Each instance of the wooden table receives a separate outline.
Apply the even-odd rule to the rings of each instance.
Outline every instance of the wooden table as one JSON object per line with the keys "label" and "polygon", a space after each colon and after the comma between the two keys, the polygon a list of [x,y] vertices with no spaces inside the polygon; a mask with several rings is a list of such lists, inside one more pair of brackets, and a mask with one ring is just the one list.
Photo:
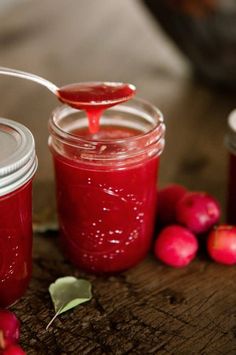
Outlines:
{"label": "wooden table", "polygon": [[[218,265],[212,262],[204,255],[200,255],[189,267],[179,270],[169,268],[156,261],[151,254],[138,266],[117,276],[99,277],[84,274],[72,266],[62,255],[58,248],[57,232],[48,231],[56,227],[53,174],[51,161],[47,146],[47,121],[50,113],[57,104],[56,99],[46,90],[31,83],[12,78],[0,77],[0,115],[23,122],[31,129],[36,139],[39,167],[34,188],[34,223],[35,231],[33,259],[34,273],[28,292],[13,308],[22,323],[21,343],[28,355],[53,354],[117,354],[236,354],[236,268]],[[0,39],[1,65],[27,70],[44,76],[58,84],[86,80],[115,80],[132,82],[137,85],[139,95],[153,102],[165,113],[167,127],[166,148],[163,155],[159,180],[160,186],[172,182],[182,183],[190,189],[207,191],[219,199],[224,210],[227,173],[227,154],[223,142],[226,126],[226,117],[235,104],[233,95],[207,88],[191,79],[190,67],[136,0],[125,1],[105,0],[101,2],[85,1],[42,0],[38,2],[23,1],[10,11],[2,13]],[[88,278],[92,283],[94,296],[92,301],[60,316],[49,330],[44,329],[54,313],[48,290],[48,285],[58,277],[72,275]]]}

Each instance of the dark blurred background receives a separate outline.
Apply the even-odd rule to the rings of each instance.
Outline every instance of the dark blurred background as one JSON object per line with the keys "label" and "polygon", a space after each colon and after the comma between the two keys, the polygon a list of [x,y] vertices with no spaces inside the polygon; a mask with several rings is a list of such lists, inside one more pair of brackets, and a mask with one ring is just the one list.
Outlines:
{"label": "dark blurred background", "polygon": [[[173,7],[177,2],[165,1],[146,1],[147,7],[144,2],[136,0],[123,1],[109,0],[98,1],[90,0],[43,0],[39,1],[27,0],[0,0],[0,65],[28,71],[43,76],[60,86],[71,82],[105,80],[131,82],[137,86],[138,95],[152,102],[162,110],[166,119],[167,129],[166,149],[163,156],[160,174],[160,185],[172,182],[182,183],[196,190],[208,190],[224,203],[226,183],[227,155],[223,142],[226,126],[226,117],[235,106],[234,90],[229,91],[216,80],[196,80],[196,67],[195,55],[189,54],[183,43],[199,43],[199,39],[191,26],[191,12],[183,13],[186,9]],[[0,81],[0,115],[22,122],[30,128],[36,139],[39,164],[35,185],[42,190],[47,190],[50,196],[53,172],[47,144],[47,121],[51,112],[58,103],[55,97],[50,92],[36,84],[15,78],[1,76]],[[203,25],[202,13],[193,19],[200,33],[208,33]],[[196,53],[209,47],[205,41],[203,48],[193,46]],[[40,208],[46,204],[43,199],[38,205]],[[210,23],[217,25],[213,17]],[[166,8],[165,4],[170,4],[170,8]],[[158,13],[158,5],[162,9]],[[209,52],[205,55],[209,60]],[[207,63],[211,68],[211,60]]]}

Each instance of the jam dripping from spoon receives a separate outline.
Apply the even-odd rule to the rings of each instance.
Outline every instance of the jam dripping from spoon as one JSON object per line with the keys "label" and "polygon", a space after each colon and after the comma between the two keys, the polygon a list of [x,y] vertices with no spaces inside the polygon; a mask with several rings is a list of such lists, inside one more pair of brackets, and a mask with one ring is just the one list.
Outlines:
{"label": "jam dripping from spoon", "polygon": [[77,109],[86,111],[89,123],[89,131],[93,134],[99,131],[99,122],[102,115],[103,111],[117,104],[127,101],[133,97],[136,90],[134,85],[125,83],[113,82],[88,82],[84,83],[69,84],[58,89],[58,96],[59,100]]}

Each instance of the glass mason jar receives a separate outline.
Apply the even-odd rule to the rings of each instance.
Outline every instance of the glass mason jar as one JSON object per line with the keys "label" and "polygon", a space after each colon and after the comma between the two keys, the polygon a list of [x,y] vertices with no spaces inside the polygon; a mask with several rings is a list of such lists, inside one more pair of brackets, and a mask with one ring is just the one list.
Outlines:
{"label": "glass mason jar", "polygon": [[231,112],[228,118],[228,130],[225,141],[227,149],[228,149],[229,153],[228,175],[228,179],[227,202],[227,222],[231,224],[236,224],[236,110]]}
{"label": "glass mason jar", "polygon": [[162,115],[158,109],[144,101],[135,99],[108,109],[102,114],[99,134],[91,136],[84,134],[88,125],[85,113],[64,105],[55,109],[49,121],[49,144],[54,160],[57,194],[57,201],[61,241],[63,249],[71,261],[78,267],[88,271],[97,273],[122,271],[133,266],[144,258],[149,249],[153,233],[156,204],[156,186],[159,161],[159,157],[163,150],[165,126]]}
{"label": "glass mason jar", "polygon": [[35,148],[34,139],[30,131],[23,125],[8,119],[0,118],[0,307],[4,307],[13,303],[22,296],[28,285],[31,276],[32,260],[32,199],[31,195],[32,181],[34,175],[37,167],[37,159],[35,153]]}

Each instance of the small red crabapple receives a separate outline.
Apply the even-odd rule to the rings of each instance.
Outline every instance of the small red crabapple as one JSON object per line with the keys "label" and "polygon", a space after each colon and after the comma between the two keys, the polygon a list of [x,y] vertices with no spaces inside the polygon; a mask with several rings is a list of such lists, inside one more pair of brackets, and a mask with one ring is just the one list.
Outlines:
{"label": "small red crabapple", "polygon": [[228,225],[220,225],[211,231],[208,237],[207,242],[207,249],[209,254],[211,258],[217,262],[228,265],[232,265],[236,264],[236,227]]}
{"label": "small red crabapple", "polygon": [[219,203],[210,195],[204,192],[187,192],[177,203],[176,210],[176,214],[177,222],[183,225],[189,229],[194,233],[199,234],[209,231],[211,227],[218,222],[221,214]]}
{"label": "small red crabapple", "polygon": [[155,256],[159,259],[166,264],[177,268],[186,266],[193,260],[196,255],[198,248],[198,243],[197,239],[193,233],[184,227],[177,225],[172,225],[163,229],[158,236],[155,243],[154,252]]}
{"label": "small red crabapple", "polygon": [[10,345],[15,343],[19,340],[20,332],[20,324],[14,313],[4,309],[3,309],[1,310],[0,311],[0,350],[6,348]]}
{"label": "small red crabapple", "polygon": [[26,355],[26,351],[25,353],[24,350],[18,345],[13,344],[11,345],[4,350],[2,354],[5,355]]}

